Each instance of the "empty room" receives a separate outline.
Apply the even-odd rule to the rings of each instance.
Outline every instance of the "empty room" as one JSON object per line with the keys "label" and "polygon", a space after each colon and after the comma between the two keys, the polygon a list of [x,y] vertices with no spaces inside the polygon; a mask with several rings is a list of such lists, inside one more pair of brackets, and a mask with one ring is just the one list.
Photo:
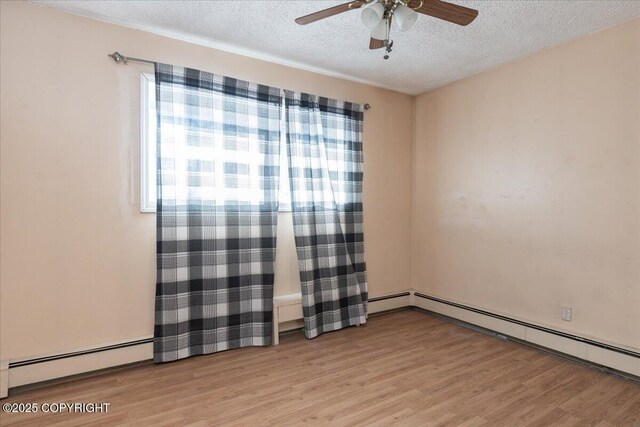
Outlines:
{"label": "empty room", "polygon": [[88,425],[179,426],[640,426],[640,0],[222,0],[218,1],[10,0],[0,2],[0,397],[2,426]]}

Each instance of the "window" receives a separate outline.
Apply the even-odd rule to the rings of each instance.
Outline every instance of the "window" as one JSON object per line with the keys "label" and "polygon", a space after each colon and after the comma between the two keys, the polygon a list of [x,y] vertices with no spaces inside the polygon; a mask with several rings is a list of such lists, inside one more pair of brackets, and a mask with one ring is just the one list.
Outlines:
{"label": "window", "polygon": [[[141,86],[140,136],[141,146],[141,212],[156,212],[156,112],[154,75],[143,73],[140,78]],[[282,111],[280,147],[280,158],[279,211],[291,211],[290,186],[288,175],[288,157],[286,153],[286,126],[284,118],[284,105]],[[230,171],[237,177],[239,171]],[[204,163],[210,159],[201,159]],[[251,194],[247,194],[246,198],[251,198]]]}
{"label": "window", "polygon": [[140,80],[141,84],[140,138],[141,152],[141,212],[156,212],[156,116],[155,93],[155,85],[153,75],[145,74],[141,74]]}

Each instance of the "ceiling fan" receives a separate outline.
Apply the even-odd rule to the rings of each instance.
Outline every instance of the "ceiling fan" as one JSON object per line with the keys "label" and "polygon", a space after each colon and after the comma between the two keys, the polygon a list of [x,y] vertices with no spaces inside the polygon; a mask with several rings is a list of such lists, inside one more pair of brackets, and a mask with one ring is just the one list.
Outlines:
{"label": "ceiling fan", "polygon": [[479,11],[440,0],[354,0],[349,2],[316,12],[296,19],[296,23],[304,25],[348,11],[361,8],[366,5],[362,12],[361,17],[363,23],[371,32],[371,37],[369,45],[369,49],[387,48],[383,59],[388,59],[394,43],[389,37],[392,20],[400,31],[408,31],[415,23],[420,13],[460,25],[465,26],[472,22],[478,15]]}

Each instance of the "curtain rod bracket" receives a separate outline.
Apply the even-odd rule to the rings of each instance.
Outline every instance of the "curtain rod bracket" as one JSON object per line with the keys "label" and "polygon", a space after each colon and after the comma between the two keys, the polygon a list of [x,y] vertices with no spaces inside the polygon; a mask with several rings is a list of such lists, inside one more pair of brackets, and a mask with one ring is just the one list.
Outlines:
{"label": "curtain rod bracket", "polygon": [[114,53],[108,54],[108,57],[114,60],[114,62],[118,63],[127,64],[130,62],[135,62],[149,64],[155,64],[155,62],[150,60],[138,58],[130,57],[128,57],[116,51]]}
{"label": "curtain rod bracket", "polygon": [[108,57],[112,58],[116,63],[120,63],[121,62],[125,64],[127,63],[127,58],[118,52],[116,50],[114,53],[110,54],[108,54]]}

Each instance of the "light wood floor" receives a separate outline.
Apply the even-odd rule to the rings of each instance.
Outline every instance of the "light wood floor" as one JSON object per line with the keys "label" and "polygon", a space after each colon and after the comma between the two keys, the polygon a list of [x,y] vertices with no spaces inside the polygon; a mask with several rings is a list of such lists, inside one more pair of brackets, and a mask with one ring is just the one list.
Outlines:
{"label": "light wood floor", "polygon": [[160,365],[145,365],[33,390],[19,390],[1,402],[110,402],[108,414],[1,414],[1,425],[76,425],[80,424],[119,425],[222,425],[226,426],[287,425],[385,426],[394,425],[485,425],[489,426],[546,425],[640,425],[640,384],[602,373],[525,346],[488,336],[413,310],[406,310],[371,317],[366,325],[323,335],[308,341],[299,333],[283,335],[279,347],[241,349]]}

